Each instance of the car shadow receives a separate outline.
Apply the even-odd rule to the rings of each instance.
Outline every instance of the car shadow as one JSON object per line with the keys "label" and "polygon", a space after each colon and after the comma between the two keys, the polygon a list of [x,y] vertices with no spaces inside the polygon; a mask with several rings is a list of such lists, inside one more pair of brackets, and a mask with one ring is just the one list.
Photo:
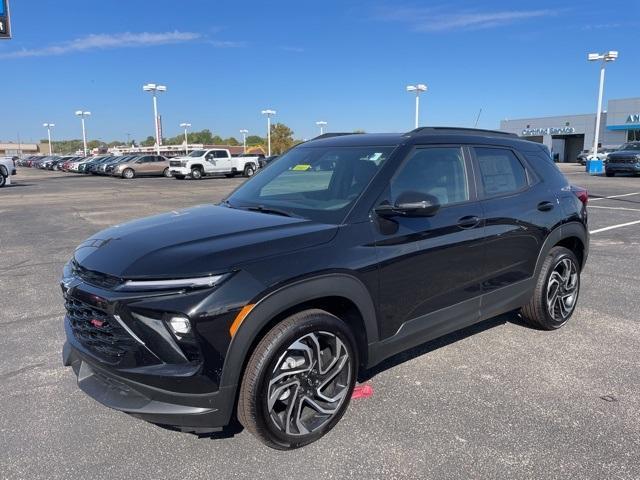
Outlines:
{"label": "car shadow", "polygon": [[517,311],[513,311],[505,314],[500,315],[430,341],[395,355],[385,360],[379,364],[369,369],[360,372],[358,378],[358,382],[365,382],[370,380],[378,374],[414,359],[474,335],[506,323],[511,323],[522,326],[527,328],[531,328],[521,317]]}

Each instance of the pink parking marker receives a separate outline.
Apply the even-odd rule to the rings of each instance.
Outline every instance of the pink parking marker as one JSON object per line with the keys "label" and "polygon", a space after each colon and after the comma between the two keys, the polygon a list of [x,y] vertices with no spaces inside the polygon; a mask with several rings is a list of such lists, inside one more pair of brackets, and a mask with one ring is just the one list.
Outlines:
{"label": "pink parking marker", "polygon": [[373,394],[373,387],[370,385],[367,384],[363,385],[359,385],[355,387],[354,388],[351,399],[365,398],[370,398]]}

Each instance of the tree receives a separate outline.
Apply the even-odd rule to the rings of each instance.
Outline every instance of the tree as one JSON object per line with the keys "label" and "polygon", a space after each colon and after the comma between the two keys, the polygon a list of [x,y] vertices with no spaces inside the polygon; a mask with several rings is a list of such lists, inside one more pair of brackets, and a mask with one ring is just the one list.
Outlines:
{"label": "tree", "polygon": [[251,135],[246,138],[246,142],[248,146],[256,146],[263,145],[266,143],[266,139],[262,137],[255,135]]}
{"label": "tree", "polygon": [[293,131],[283,123],[276,123],[271,125],[271,154],[281,154],[290,148],[294,145]]}
{"label": "tree", "polygon": [[234,137],[230,137],[226,139],[225,138],[224,142],[226,145],[235,146],[239,145],[239,144],[238,140]]}
{"label": "tree", "polygon": [[148,136],[146,139],[140,142],[140,145],[144,147],[153,146],[155,145],[155,138],[152,136]]}

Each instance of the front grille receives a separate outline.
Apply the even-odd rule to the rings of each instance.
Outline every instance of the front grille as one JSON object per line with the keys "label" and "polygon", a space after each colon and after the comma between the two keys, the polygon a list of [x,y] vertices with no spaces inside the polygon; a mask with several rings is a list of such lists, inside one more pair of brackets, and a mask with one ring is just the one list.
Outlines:
{"label": "front grille", "polygon": [[170,161],[170,166],[175,167],[180,167],[181,165],[181,161]]}
{"label": "front grille", "polygon": [[108,362],[116,363],[125,355],[136,347],[135,341],[118,322],[114,317],[85,303],[73,298],[67,298],[65,305],[69,322],[75,338],[86,348]]}
{"label": "front grille", "polygon": [[620,156],[610,157],[608,158],[608,162],[614,164],[631,164],[640,163],[640,159],[634,155],[635,156]]}
{"label": "front grille", "polygon": [[83,267],[74,261],[72,265],[73,273],[87,283],[98,287],[112,289],[123,282],[120,278],[110,275],[90,270]]}

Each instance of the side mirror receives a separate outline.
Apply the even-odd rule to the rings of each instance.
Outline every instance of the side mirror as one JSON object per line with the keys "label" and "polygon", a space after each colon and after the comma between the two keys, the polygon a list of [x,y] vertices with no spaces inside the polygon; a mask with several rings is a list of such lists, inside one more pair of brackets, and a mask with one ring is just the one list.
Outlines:
{"label": "side mirror", "polygon": [[389,218],[398,216],[413,217],[429,217],[435,215],[441,206],[438,200],[435,196],[420,192],[408,191],[399,195],[394,205],[388,204],[382,204],[375,208],[375,213],[384,218]]}

